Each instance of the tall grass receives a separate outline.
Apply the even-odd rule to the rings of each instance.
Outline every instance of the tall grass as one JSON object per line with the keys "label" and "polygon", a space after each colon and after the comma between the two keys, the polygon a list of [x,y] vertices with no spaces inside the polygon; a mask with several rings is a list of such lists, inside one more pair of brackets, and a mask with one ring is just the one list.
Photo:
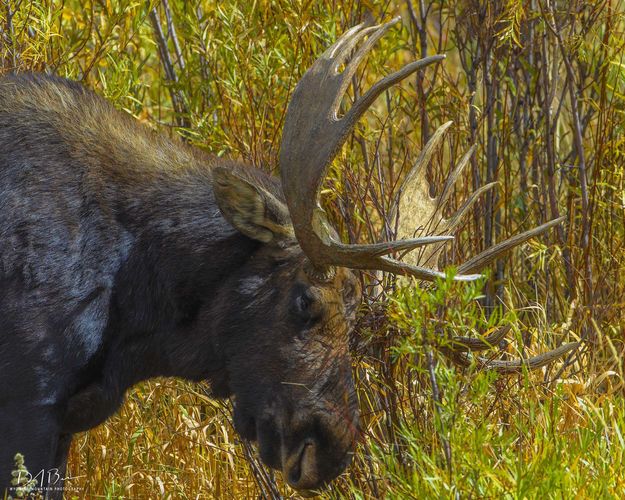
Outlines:
{"label": "tall grass", "polygon": [[[451,198],[457,207],[473,189],[494,180],[500,187],[477,207],[444,257],[453,264],[508,236],[563,214],[567,221],[560,229],[531,242],[492,266],[487,284],[458,286],[445,281],[425,291],[378,275],[363,275],[368,295],[352,339],[365,434],[354,465],[324,495],[334,498],[479,497],[622,497],[625,410],[622,355],[625,330],[625,57],[625,5],[622,0],[397,2],[159,1],[0,0],[0,71],[47,71],[79,80],[143,122],[217,154],[238,157],[276,174],[280,133],[288,100],[299,77],[323,49],[348,27],[369,17],[382,21],[400,13],[403,25],[384,38],[350,88],[351,97],[411,59],[435,53],[447,53],[446,63],[420,73],[378,99],[335,162],[323,192],[323,200],[346,241],[370,241],[394,235],[393,207],[400,183],[435,128],[453,119],[452,132],[428,168],[428,179],[437,187],[467,148],[474,143],[478,149]],[[239,442],[229,422],[229,405],[209,401],[201,387],[174,380],[156,380],[134,388],[121,412],[100,428],[76,437],[70,460],[70,497],[269,498],[294,494],[255,460],[253,449]],[[511,325],[510,341],[488,353],[499,358],[537,353],[573,339],[583,341],[583,347],[560,363],[540,372],[505,378],[481,369],[478,362],[462,368],[444,356],[448,333],[475,335],[505,324]]]}

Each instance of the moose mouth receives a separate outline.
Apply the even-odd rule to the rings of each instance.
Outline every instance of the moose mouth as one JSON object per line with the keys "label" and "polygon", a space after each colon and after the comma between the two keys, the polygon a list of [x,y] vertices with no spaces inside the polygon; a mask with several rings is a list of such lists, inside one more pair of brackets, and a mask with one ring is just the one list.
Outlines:
{"label": "moose mouth", "polygon": [[316,495],[313,491],[325,486],[347,466],[351,458],[351,453],[347,453],[338,467],[329,467],[332,471],[326,469],[319,461],[322,452],[320,443],[311,436],[303,436],[295,446],[287,448],[285,444],[284,430],[279,427],[274,419],[269,417],[256,418],[235,405],[234,425],[237,432],[243,439],[257,443],[260,458],[265,465],[271,468],[282,472],[284,480],[301,495],[305,497]]}
{"label": "moose mouth", "polygon": [[272,423],[262,422],[257,426],[258,446],[261,460],[268,466],[274,469],[281,470],[284,480],[299,493],[304,496],[314,496],[312,490],[322,487],[328,483],[334,476],[330,478],[321,478],[317,462],[318,445],[315,440],[309,437],[302,440],[294,449],[287,451],[283,443],[282,435]]}
{"label": "moose mouth", "polygon": [[300,445],[295,452],[288,457],[283,465],[283,474],[288,483],[293,487],[301,491],[309,490],[319,486],[315,464],[315,455],[316,443],[311,439],[305,439]]}

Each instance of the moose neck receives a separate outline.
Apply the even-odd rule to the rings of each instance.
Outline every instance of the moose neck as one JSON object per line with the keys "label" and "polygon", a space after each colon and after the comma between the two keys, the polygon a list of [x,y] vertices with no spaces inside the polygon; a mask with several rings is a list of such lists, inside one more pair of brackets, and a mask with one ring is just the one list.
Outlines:
{"label": "moose neck", "polygon": [[211,380],[216,395],[227,396],[228,390],[222,360],[215,346],[214,332],[210,331],[211,321],[197,319],[200,312],[212,309],[229,277],[242,267],[257,250],[260,244],[236,231],[226,222],[218,208],[213,193],[210,166],[204,165],[180,171],[176,175],[158,176],[137,180],[136,186],[129,186],[127,180],[115,189],[117,217],[128,231],[128,255],[116,278],[113,305],[114,315],[108,329],[108,347],[92,368],[103,380],[111,397],[120,401],[125,390],[139,381],[156,376],[174,376],[196,380]]}
{"label": "moose neck", "polygon": [[259,243],[244,236],[230,226],[219,211],[213,193],[210,165],[193,165],[168,175],[156,175],[138,180],[141,190],[131,186],[118,200],[118,216],[131,235],[132,242],[126,262],[118,274],[116,286],[119,316],[118,327],[123,335],[147,334],[157,330],[169,331],[192,323],[200,307],[214,300],[226,278],[243,265],[258,248]]}

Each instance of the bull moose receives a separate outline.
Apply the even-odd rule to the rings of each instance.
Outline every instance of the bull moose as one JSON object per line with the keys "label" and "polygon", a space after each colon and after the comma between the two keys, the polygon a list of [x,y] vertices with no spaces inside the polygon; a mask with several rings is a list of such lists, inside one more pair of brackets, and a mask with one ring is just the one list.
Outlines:
{"label": "bull moose", "polygon": [[[146,127],[78,83],[43,74],[13,74],[0,79],[0,455],[0,492],[8,487],[15,453],[23,453],[30,471],[64,470],[72,435],[102,423],[121,406],[125,391],[139,381],[158,376],[173,376],[195,381],[209,381],[214,398],[233,397],[235,428],[243,438],[257,441],[260,457],[269,466],[281,470],[286,481],[297,490],[311,490],[328,483],[347,467],[359,435],[358,413],[347,340],[362,293],[353,269],[379,270],[431,281],[442,275],[438,270],[396,260],[392,255],[426,245],[439,249],[451,236],[436,234],[380,243],[353,245],[343,244],[318,204],[318,193],[327,168],[356,123],[381,92],[444,56],[434,56],[410,63],[376,83],[339,118],[337,112],[353,74],[373,46],[399,19],[377,26],[358,25],[350,29],[323,53],[297,84],[287,111],[279,156],[280,180],[236,161],[218,158]],[[553,221],[490,248],[461,266],[457,280],[474,280],[479,269],[504,252],[559,222]],[[569,344],[540,357],[516,363],[535,368],[574,347]]]}

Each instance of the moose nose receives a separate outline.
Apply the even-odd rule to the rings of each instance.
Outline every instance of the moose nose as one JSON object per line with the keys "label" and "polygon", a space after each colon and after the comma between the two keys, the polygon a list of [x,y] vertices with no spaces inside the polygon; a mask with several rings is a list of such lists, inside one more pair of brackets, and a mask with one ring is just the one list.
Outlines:
{"label": "moose nose", "polygon": [[300,446],[289,456],[287,457],[283,466],[283,474],[290,486],[303,493],[321,486],[324,481],[320,478],[317,463],[317,454],[318,446],[314,439],[309,438],[304,440]]}

